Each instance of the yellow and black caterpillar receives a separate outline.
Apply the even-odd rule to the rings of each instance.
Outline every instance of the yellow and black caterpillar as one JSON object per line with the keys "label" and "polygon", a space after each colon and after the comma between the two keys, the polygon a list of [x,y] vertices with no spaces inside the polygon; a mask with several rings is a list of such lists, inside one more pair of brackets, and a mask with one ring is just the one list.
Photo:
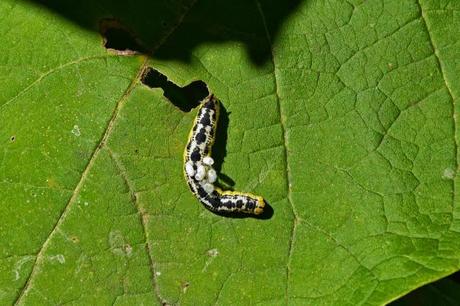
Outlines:
{"label": "yellow and black caterpillar", "polygon": [[216,212],[241,212],[258,215],[262,213],[265,206],[265,202],[263,198],[252,194],[232,191],[223,191],[214,185],[217,179],[217,174],[213,167],[214,161],[211,156],[211,148],[214,142],[219,114],[219,101],[211,94],[200,103],[198,113],[193,125],[184,154],[184,172],[186,180],[192,192],[207,209]]}

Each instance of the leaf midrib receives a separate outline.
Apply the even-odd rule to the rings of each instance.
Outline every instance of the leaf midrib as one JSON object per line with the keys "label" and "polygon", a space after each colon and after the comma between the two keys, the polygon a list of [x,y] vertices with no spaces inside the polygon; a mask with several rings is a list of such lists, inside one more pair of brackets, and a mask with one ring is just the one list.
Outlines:
{"label": "leaf midrib", "polygon": [[261,18],[270,52],[271,60],[273,67],[273,79],[275,90],[275,95],[277,102],[278,112],[280,116],[280,121],[283,137],[283,147],[286,171],[285,174],[287,197],[293,217],[288,249],[286,268],[286,276],[285,301],[287,306],[289,303],[289,286],[291,274],[291,261],[294,248],[297,226],[300,221],[297,211],[292,199],[291,188],[292,177],[289,165],[288,146],[288,136],[286,130],[285,118],[279,93],[279,83],[276,71],[276,62],[273,50],[272,39],[268,28],[266,19],[261,5],[259,0],[254,0]]}

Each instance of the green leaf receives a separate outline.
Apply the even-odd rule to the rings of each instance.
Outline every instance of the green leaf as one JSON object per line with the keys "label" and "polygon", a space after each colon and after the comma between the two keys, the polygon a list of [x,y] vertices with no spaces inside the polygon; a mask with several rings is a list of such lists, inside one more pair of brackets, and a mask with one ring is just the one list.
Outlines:
{"label": "green leaf", "polygon": [[[460,3],[452,0],[401,0],[299,1],[287,5],[270,1],[130,1],[121,5],[107,1],[36,1],[5,0],[0,2],[0,149],[0,304],[38,305],[59,304],[169,304],[378,305],[387,303],[414,289],[460,269],[460,211],[458,199],[458,101],[460,93]],[[217,139],[224,138],[220,154],[221,171],[237,189],[264,196],[275,213],[269,218],[225,218],[206,211],[189,191],[182,174],[183,152],[196,110],[184,112],[163,95],[163,89],[146,86],[140,80],[148,67],[153,67],[180,88],[201,79],[224,104],[227,121]],[[102,18],[110,25],[121,23],[151,57],[105,49],[97,27]]]}

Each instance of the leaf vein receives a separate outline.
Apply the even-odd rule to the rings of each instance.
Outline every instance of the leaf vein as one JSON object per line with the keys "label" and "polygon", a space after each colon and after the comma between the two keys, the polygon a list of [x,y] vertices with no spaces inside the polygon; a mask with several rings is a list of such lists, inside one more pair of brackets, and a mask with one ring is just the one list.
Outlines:
{"label": "leaf vein", "polygon": [[137,193],[131,181],[128,176],[127,171],[122,162],[109,146],[106,146],[109,155],[113,161],[120,174],[120,175],[128,188],[132,201],[134,204],[138,213],[139,218],[145,242],[145,249],[147,253],[149,259],[153,290],[158,300],[161,305],[167,305],[169,304],[165,299],[161,297],[157,279],[156,275],[156,271],[155,264],[153,257],[153,252],[151,244],[149,242],[149,235],[147,230],[148,220],[148,215],[140,204],[137,198]]}
{"label": "leaf vein", "polygon": [[287,199],[290,205],[293,216],[293,221],[288,249],[288,257],[286,267],[286,279],[285,298],[286,304],[289,304],[289,285],[291,274],[291,262],[294,249],[295,240],[296,238],[297,226],[300,220],[295,206],[292,200],[291,187],[291,173],[289,165],[288,148],[288,137],[286,129],[285,119],[283,113],[279,91],[279,83],[276,71],[276,63],[272,45],[272,40],[264,13],[261,4],[258,0],[254,0],[261,18],[265,32],[267,42],[270,47],[271,55],[271,59],[273,67],[273,80],[275,88],[275,96],[277,101],[278,111],[280,115],[280,122],[282,130],[283,138],[284,155],[286,168],[286,177]]}
{"label": "leaf vein", "polygon": [[449,81],[446,75],[442,62],[440,58],[439,52],[434,41],[429,28],[427,18],[420,2],[420,0],[416,0],[419,7],[422,19],[424,23],[429,39],[435,57],[440,71],[447,90],[449,94],[452,101],[452,113],[454,142],[455,148],[454,147],[455,155],[455,172],[454,177],[452,180],[452,212],[451,225],[454,219],[453,217],[454,213],[453,212],[455,206],[456,200],[456,178],[459,166],[458,156],[459,150],[459,142],[457,133],[457,129],[458,125],[455,110],[456,110],[455,103],[455,98]]}

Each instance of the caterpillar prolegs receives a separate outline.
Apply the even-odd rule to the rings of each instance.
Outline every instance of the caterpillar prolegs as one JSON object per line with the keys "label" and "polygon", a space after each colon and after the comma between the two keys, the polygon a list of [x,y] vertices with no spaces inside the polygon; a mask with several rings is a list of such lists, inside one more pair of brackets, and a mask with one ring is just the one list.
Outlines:
{"label": "caterpillar prolegs", "polygon": [[266,203],[262,197],[247,193],[232,191],[223,191],[214,185],[217,179],[217,174],[213,167],[214,161],[211,156],[211,149],[214,142],[219,114],[219,101],[211,94],[200,103],[199,109],[189,136],[187,145],[184,154],[184,174],[187,182],[192,192],[205,207],[210,210],[216,212],[240,212],[258,215],[262,213]]}

